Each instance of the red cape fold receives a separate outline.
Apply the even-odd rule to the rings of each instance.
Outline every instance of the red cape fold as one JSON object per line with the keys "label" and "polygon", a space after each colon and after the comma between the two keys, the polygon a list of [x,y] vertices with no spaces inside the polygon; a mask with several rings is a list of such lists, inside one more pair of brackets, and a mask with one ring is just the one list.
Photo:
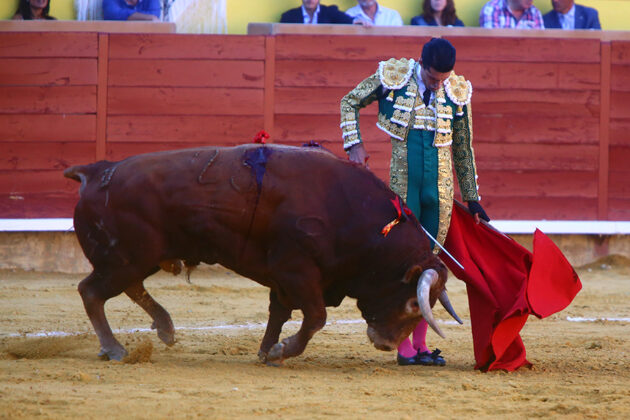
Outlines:
{"label": "red cape fold", "polygon": [[466,283],[468,296],[476,363],[475,368],[483,371],[500,369],[512,371],[524,366],[532,366],[527,360],[525,347],[519,334],[530,314],[543,318],[567,307],[581,288],[580,280],[562,253],[548,237],[537,229],[534,235],[534,253],[530,252],[508,236],[483,223],[476,224],[472,216],[460,203],[453,207],[452,219],[444,247],[465,267],[464,271],[444,253],[440,253],[441,258],[455,276]]}

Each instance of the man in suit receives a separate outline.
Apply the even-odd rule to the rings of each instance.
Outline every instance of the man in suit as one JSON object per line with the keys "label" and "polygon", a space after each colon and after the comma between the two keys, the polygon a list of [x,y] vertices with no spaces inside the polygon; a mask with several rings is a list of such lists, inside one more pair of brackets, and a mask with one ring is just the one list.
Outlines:
{"label": "man in suit", "polygon": [[320,5],[318,0],[302,0],[302,7],[291,9],[282,14],[280,22],[285,23],[323,24],[350,24],[354,23],[355,19],[340,11],[337,6],[328,6]]}
{"label": "man in suit", "polygon": [[545,29],[554,28],[571,30],[576,29],[601,29],[597,9],[575,4],[574,0],[552,0],[553,10],[543,16]]}

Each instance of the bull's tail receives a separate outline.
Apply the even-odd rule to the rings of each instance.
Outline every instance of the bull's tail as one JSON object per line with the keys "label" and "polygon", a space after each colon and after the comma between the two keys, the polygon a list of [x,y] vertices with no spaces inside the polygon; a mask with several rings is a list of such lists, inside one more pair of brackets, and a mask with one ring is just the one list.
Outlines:
{"label": "bull's tail", "polygon": [[68,168],[64,170],[63,175],[67,178],[69,178],[82,183],[86,180],[85,167],[85,165],[76,165],[78,166],[73,166]]}
{"label": "bull's tail", "polygon": [[79,193],[81,193],[87,184],[92,178],[96,174],[102,172],[104,168],[106,169],[111,166],[111,162],[105,161],[101,161],[86,165],[79,165],[70,167],[64,170],[63,175],[67,178],[72,179],[76,181],[81,183]]}
{"label": "bull's tail", "polygon": [[63,173],[66,178],[69,178],[81,183],[81,185],[79,188],[79,195],[81,195],[86,185],[87,185],[88,179],[87,175],[85,171],[86,165],[77,165],[79,166],[68,167]]}

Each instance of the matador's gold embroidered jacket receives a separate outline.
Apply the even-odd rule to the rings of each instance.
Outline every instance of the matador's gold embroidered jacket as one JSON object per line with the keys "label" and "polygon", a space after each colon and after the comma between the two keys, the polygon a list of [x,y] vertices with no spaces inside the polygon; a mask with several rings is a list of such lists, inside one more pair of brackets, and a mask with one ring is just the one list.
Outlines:
{"label": "matador's gold embroidered jacket", "polygon": [[437,148],[438,161],[439,227],[436,238],[440,244],[444,242],[450,221],[453,202],[453,190],[452,167],[454,163],[463,201],[479,201],[475,160],[472,145],[472,120],[470,99],[472,94],[471,83],[453,72],[438,90],[428,107],[424,105],[415,76],[419,65],[412,59],[392,59],[379,63],[377,72],[363,81],[341,100],[341,126],[345,150],[362,141],[359,126],[359,110],[376,100],[380,103],[377,126],[391,136],[392,150],[390,173],[390,188],[407,201],[407,184],[408,174],[406,141],[410,130],[426,130],[434,132],[433,146]]}

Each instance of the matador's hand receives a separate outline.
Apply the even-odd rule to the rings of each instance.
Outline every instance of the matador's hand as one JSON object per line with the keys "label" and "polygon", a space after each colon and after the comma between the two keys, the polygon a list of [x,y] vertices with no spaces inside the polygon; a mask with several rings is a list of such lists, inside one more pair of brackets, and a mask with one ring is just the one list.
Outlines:
{"label": "matador's hand", "polygon": [[364,166],[368,167],[367,160],[368,162],[369,157],[362,143],[358,143],[347,150],[350,162],[354,162]]}
{"label": "matador's hand", "polygon": [[476,223],[480,223],[480,219],[482,219],[486,221],[487,222],[491,221],[490,220],[486,213],[478,201],[467,201],[467,203],[469,210],[475,219]]}

